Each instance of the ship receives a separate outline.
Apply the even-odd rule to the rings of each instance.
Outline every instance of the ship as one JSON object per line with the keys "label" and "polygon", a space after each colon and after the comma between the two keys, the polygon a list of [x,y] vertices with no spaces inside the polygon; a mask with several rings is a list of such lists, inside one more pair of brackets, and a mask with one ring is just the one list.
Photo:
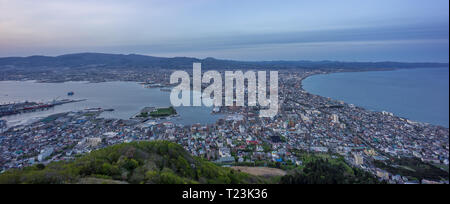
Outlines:
{"label": "ship", "polygon": [[68,92],[67,95],[69,96],[73,96],[74,94],[74,92],[72,91],[70,92]]}
{"label": "ship", "polygon": [[168,88],[161,88],[160,91],[165,92],[171,92],[172,90]]}

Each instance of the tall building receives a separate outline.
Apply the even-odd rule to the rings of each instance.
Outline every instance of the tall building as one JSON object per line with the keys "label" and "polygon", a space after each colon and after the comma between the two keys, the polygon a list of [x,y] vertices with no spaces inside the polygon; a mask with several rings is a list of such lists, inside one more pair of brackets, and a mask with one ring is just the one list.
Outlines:
{"label": "tall building", "polygon": [[39,155],[38,154],[38,159],[40,162],[44,161],[47,157],[51,156],[51,155],[53,152],[53,148],[48,148],[41,150],[41,151]]}
{"label": "tall building", "polygon": [[331,118],[332,116],[332,122],[335,123],[339,123],[339,119],[338,115],[334,114],[332,114]]}
{"label": "tall building", "polygon": [[355,164],[358,165],[362,165],[364,162],[363,156],[362,155],[358,153],[354,153],[353,156],[354,156]]}

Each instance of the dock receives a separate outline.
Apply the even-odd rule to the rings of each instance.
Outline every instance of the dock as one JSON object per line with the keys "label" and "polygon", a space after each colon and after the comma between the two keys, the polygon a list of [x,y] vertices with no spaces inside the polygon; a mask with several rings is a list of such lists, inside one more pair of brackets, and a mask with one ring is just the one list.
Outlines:
{"label": "dock", "polygon": [[0,117],[13,115],[25,113],[30,112],[42,111],[47,110],[56,106],[65,104],[69,103],[73,103],[77,102],[86,101],[86,99],[77,100],[63,99],[61,100],[55,100],[48,102],[44,103],[32,102],[24,101],[26,102],[12,103],[0,105]]}

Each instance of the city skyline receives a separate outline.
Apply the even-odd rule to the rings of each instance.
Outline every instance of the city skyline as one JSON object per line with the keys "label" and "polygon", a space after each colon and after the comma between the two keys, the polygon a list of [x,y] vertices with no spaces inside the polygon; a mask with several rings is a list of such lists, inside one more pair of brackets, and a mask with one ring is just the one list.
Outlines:
{"label": "city skyline", "polygon": [[[449,1],[443,0],[324,0],[320,1],[294,0],[277,1],[273,0],[128,0],[39,0],[0,0],[0,184],[186,184],[179,188],[163,187],[148,191],[150,196],[166,200],[231,201],[275,201],[280,198],[299,197],[300,187],[295,186],[278,192],[270,184],[449,184]],[[216,188],[213,184],[226,184]]]}

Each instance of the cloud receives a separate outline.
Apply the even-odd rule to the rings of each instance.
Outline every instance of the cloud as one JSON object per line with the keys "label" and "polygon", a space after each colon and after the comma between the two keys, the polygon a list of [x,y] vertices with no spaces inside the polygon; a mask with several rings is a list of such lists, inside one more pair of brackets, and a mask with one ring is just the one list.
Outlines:
{"label": "cloud", "polygon": [[[80,51],[93,51],[123,53],[158,53],[166,55],[178,53],[225,53],[229,50],[245,49],[251,47],[269,47],[273,45],[284,45],[290,47],[309,45],[331,44],[339,42],[340,46],[356,46],[354,42],[376,42],[381,50],[380,42],[407,42],[418,45],[420,41],[429,42],[428,51],[441,52],[446,45],[436,45],[435,41],[448,39],[448,0],[435,0],[431,3],[420,0],[377,0],[371,1],[349,0],[342,1],[326,0],[319,2],[292,0],[280,1],[262,0],[244,0],[239,2],[227,0],[140,0],[121,1],[117,0],[44,0],[36,1],[14,0],[0,0],[0,55],[5,56],[17,55],[48,54],[54,55]],[[258,58],[254,53],[245,53],[241,50],[238,57],[251,59]],[[265,51],[261,51],[263,57],[288,55],[281,50],[271,56]],[[431,45],[435,46],[436,50],[432,51]],[[317,50],[317,57],[322,56]]]}

